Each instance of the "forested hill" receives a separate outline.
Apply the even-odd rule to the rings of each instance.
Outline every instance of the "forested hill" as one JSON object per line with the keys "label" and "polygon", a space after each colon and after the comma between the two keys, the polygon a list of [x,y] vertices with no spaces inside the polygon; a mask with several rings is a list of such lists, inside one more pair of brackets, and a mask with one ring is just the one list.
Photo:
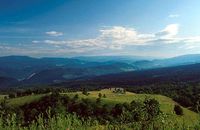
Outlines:
{"label": "forested hill", "polygon": [[200,64],[193,64],[191,65],[185,65],[173,67],[160,68],[156,69],[145,70],[128,72],[107,75],[95,77],[96,78],[87,79],[87,81],[102,83],[107,84],[129,85],[146,84],[156,83],[173,82],[196,82],[200,81]]}

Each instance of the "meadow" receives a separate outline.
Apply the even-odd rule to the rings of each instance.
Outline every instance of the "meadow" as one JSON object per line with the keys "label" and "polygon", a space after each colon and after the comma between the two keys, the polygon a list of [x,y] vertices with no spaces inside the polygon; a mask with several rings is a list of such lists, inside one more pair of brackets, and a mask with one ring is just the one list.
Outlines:
{"label": "meadow", "polygon": [[7,100],[8,105],[16,107],[21,106],[27,103],[31,103],[31,102],[40,100],[41,98],[49,94],[37,94],[35,95],[31,95],[25,96],[14,98]]}
{"label": "meadow", "polygon": [[102,98],[103,103],[106,103],[113,104],[126,102],[129,103],[134,100],[139,101],[144,101],[146,97],[147,98],[151,98],[156,99],[160,104],[160,110],[166,114],[169,121],[171,120],[173,125],[174,124],[178,123],[179,124],[185,124],[191,126],[195,125],[193,124],[198,124],[199,115],[196,113],[186,108],[183,107],[182,106],[184,115],[180,116],[176,115],[174,111],[174,105],[179,103],[177,103],[170,98],[165,96],[153,94],[138,94],[130,92],[126,92],[126,94],[119,94],[113,93],[113,90],[105,89],[98,91],[91,91],[88,96],[85,95],[81,92],[65,93],[61,93],[64,95],[68,95],[72,96],[77,94],[82,98],[88,98],[93,100],[97,99],[100,92],[103,96],[105,93],[106,97],[107,98]]}
{"label": "meadow", "polygon": [[[98,91],[89,91],[87,96],[81,92],[74,92],[60,93],[61,96],[66,96],[73,97],[78,94],[79,99],[88,99],[92,101],[96,101],[99,97],[100,93],[102,96],[101,100],[102,104],[110,104],[112,107],[119,103],[130,103],[134,100],[137,101],[142,102],[146,99],[156,99],[159,103],[160,109],[162,113],[160,116],[155,119],[151,127],[147,128],[150,130],[154,130],[156,124],[157,125],[164,130],[182,130],[189,129],[187,130],[193,129],[197,130],[200,129],[199,124],[199,115],[196,113],[186,108],[182,107],[183,111],[183,115],[177,115],[174,111],[174,104],[178,104],[170,98],[161,95],[151,94],[138,94],[130,92],[120,93],[114,93],[112,89],[105,89]],[[27,129],[34,130],[41,130],[45,129],[54,130],[64,130],[67,128],[74,130],[78,129],[82,130],[114,130],[112,129],[121,130],[125,130],[134,129],[138,130],[142,129],[140,122],[135,122],[127,124],[122,125],[122,124],[119,125],[107,123],[109,124],[103,125],[96,120],[92,119],[84,119],[73,113],[71,114],[68,113],[67,115],[60,114],[56,117],[51,117],[47,126],[45,121],[42,117],[38,117],[37,122],[33,122],[29,127],[22,127],[16,124],[15,123],[15,115],[11,115],[12,117],[9,124],[6,127],[2,125],[2,118],[0,121],[0,129],[11,130],[29,130]],[[7,99],[6,101],[9,106],[15,107],[19,107],[25,104],[27,104],[35,101],[39,101],[41,98],[51,94],[38,94],[36,95],[32,95],[14,98],[12,99]],[[4,96],[0,96],[2,101]]]}

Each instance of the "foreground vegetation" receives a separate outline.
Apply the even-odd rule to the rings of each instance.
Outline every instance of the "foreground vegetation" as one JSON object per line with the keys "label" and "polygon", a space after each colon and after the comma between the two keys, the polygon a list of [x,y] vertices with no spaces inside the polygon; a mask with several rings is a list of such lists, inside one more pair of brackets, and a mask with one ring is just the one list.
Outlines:
{"label": "foreground vegetation", "polygon": [[83,130],[81,129],[88,130],[92,129],[101,130],[110,130],[116,129],[123,130],[123,129],[150,130],[160,129],[167,130],[171,130],[200,129],[200,125],[198,121],[198,114],[187,109],[182,107],[183,113],[178,115],[174,110],[174,107],[177,103],[167,97],[159,95],[136,94],[128,92],[121,93],[119,92],[115,92],[111,89],[105,89],[107,90],[96,91],[86,92],[88,91],[78,92],[72,92],[64,93],[56,92],[44,94],[25,96],[20,97],[11,99],[4,100],[1,104],[0,110],[1,114],[0,123],[0,129],[11,130],[11,129],[24,130],[28,129],[33,130],[44,130],[42,129],[57,130],[75,129]]}
{"label": "foreground vegetation", "polygon": [[37,122],[34,122],[32,123],[27,127],[20,126],[20,125],[16,123],[16,121],[17,119],[15,115],[12,116],[11,120],[9,120],[7,125],[5,126],[2,119],[0,121],[0,129],[3,130],[78,130],[76,129],[81,130],[199,130],[200,128],[200,124],[197,124],[192,126],[188,126],[183,123],[182,125],[174,125],[170,124],[171,122],[160,121],[161,118],[162,120],[162,116],[151,122],[152,123],[148,125],[148,128],[144,128],[141,122],[135,122],[128,124],[120,125],[122,124],[116,124],[114,125],[109,123],[104,125],[100,124],[97,120],[89,119],[85,120],[81,118],[76,115],[66,114],[68,115],[62,115],[60,114],[55,117],[53,117],[49,118],[48,122],[45,120],[44,120],[42,116],[37,119]]}

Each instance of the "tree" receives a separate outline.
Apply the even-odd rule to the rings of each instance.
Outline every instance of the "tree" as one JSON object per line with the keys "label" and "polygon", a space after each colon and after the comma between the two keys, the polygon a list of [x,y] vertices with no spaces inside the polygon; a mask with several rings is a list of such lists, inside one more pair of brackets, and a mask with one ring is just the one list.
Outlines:
{"label": "tree", "polygon": [[101,98],[102,96],[101,92],[100,94],[99,92],[98,97]]}
{"label": "tree", "polygon": [[87,97],[89,95],[88,91],[84,88],[82,92],[82,94],[86,95]]}
{"label": "tree", "polygon": [[52,92],[52,96],[55,97],[59,97],[60,95],[58,90],[53,90]]}
{"label": "tree", "polygon": [[97,98],[96,101],[97,104],[100,104],[101,102],[101,98]]}
{"label": "tree", "polygon": [[175,105],[174,108],[174,112],[175,110],[176,115],[183,115],[183,110],[179,105]]}
{"label": "tree", "polygon": [[123,105],[121,104],[116,104],[114,108],[112,109],[112,113],[114,117],[115,117],[122,114],[123,109]]}
{"label": "tree", "polygon": [[8,96],[4,96],[4,100],[7,100],[8,98]]}
{"label": "tree", "polygon": [[79,95],[77,94],[74,96],[74,100],[78,100],[79,99]]}
{"label": "tree", "polygon": [[106,95],[104,93],[103,98],[106,98]]}
{"label": "tree", "polygon": [[157,100],[153,99],[145,99],[144,104],[145,104],[145,108],[148,115],[147,119],[148,117],[148,120],[150,120],[159,115],[160,111],[159,102]]}
{"label": "tree", "polygon": [[9,96],[9,98],[15,98],[16,97],[16,93],[10,93]]}

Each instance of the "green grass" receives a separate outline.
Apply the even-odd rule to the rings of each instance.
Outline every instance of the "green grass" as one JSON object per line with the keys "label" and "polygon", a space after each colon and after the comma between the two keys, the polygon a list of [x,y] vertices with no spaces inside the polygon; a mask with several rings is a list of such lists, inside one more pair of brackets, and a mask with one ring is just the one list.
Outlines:
{"label": "green grass", "polygon": [[48,94],[39,94],[37,95],[32,95],[20,97],[9,99],[7,101],[9,106],[10,105],[15,107],[23,105],[27,103],[32,103],[30,102],[36,101],[40,99],[46,95]]}
{"label": "green grass", "polygon": [[182,116],[178,116],[174,113],[173,108],[174,110],[174,105],[177,104],[177,103],[170,98],[165,96],[152,94],[137,94],[129,92],[126,92],[126,94],[117,94],[112,92],[112,90],[104,89],[106,90],[96,91],[92,91],[88,93],[90,93],[88,96],[84,95],[80,92],[68,93],[63,93],[64,95],[66,94],[70,96],[72,96],[76,94],[78,94],[80,98],[88,98],[93,100],[97,100],[95,99],[98,98],[98,94],[101,93],[102,95],[105,94],[106,96],[106,98],[102,98],[103,103],[108,103],[112,104],[128,102],[129,103],[134,100],[138,100],[142,101],[146,98],[153,98],[159,101],[160,105],[161,111],[165,113],[169,121],[173,121],[170,123],[174,124],[174,123],[190,125],[191,126],[198,123],[199,117],[200,116],[196,113],[192,111],[182,107],[183,109],[184,115]]}

